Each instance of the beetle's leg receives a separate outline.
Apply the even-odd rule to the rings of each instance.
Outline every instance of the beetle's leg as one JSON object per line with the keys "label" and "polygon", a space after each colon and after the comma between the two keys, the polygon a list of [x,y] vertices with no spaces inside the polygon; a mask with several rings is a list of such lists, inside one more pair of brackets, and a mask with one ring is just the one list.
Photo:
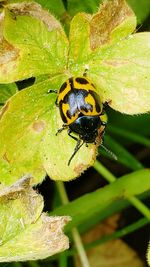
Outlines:
{"label": "beetle's leg", "polygon": [[73,158],[78,151],[84,143],[85,142],[80,139],[78,139],[73,153],[70,158],[68,162],[68,166],[69,166]]}
{"label": "beetle's leg", "polygon": [[110,103],[111,105],[112,100],[110,99],[108,100],[103,103],[104,107],[107,107]]}
{"label": "beetle's leg", "polygon": [[56,133],[56,136],[60,133],[67,128],[67,125],[63,124],[65,125],[62,125],[62,128],[58,129]]}
{"label": "beetle's leg", "polygon": [[79,139],[71,135],[71,131],[72,132],[69,128],[68,131],[67,131],[69,136],[75,140],[78,141]]}
{"label": "beetle's leg", "polygon": [[104,140],[103,141],[104,138],[105,130],[103,130],[100,135],[102,139],[102,143]]}
{"label": "beetle's leg", "polygon": [[106,126],[107,122],[103,121],[101,121],[102,126]]}
{"label": "beetle's leg", "polygon": [[103,104],[103,109],[102,114],[106,113],[105,112],[105,111],[109,105],[110,103],[111,105],[112,100],[107,100],[109,101],[105,101]]}

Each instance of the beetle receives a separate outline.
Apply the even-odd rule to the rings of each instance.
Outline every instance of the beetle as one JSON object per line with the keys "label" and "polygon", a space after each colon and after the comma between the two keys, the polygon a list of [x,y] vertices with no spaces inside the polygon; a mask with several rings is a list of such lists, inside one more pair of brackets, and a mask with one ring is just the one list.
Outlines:
{"label": "beetle", "polygon": [[[85,144],[88,146],[88,143],[93,143],[97,144],[101,143],[107,121],[107,117],[105,113],[105,107],[108,103],[103,104],[99,96],[96,91],[95,87],[91,80],[85,76],[77,77],[72,77],[66,80],[59,89],[58,94],[56,101],[56,105],[59,107],[60,115],[62,119],[63,123],[62,128],[57,131],[57,134],[64,130],[64,129],[68,129],[68,135],[72,138],[77,141],[76,145],[72,154],[68,162],[68,166],[69,166],[73,158],[82,145]],[[54,90],[48,90],[49,93],[57,91]],[[78,138],[71,134],[74,133],[78,135]]]}

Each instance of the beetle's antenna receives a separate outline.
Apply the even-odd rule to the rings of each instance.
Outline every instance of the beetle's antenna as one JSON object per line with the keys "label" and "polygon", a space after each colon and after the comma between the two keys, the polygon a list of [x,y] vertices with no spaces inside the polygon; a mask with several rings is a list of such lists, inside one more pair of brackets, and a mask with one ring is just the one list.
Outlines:
{"label": "beetle's antenna", "polygon": [[107,153],[111,155],[114,160],[117,160],[117,156],[110,150],[105,146],[102,144],[99,145],[107,152]]}
{"label": "beetle's antenna", "polygon": [[70,158],[68,162],[68,166],[69,166],[73,158],[78,151],[82,146],[84,144],[84,140],[82,143],[82,140],[78,139],[80,140],[78,140],[73,153]]}

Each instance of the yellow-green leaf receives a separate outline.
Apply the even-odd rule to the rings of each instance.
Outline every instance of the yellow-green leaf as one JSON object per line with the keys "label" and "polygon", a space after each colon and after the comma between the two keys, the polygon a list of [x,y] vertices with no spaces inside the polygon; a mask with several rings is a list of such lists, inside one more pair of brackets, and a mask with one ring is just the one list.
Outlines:
{"label": "yellow-green leaf", "polygon": [[67,216],[59,217],[49,217],[45,214],[42,213],[43,205],[43,201],[42,197],[35,192],[30,185],[32,177],[28,176],[24,176],[16,182],[16,183],[9,187],[1,187],[0,196],[0,262],[23,261],[40,259],[45,258],[54,254],[62,251],[68,248],[68,239],[63,233],[62,229],[66,223],[71,219]]}
{"label": "yellow-green leaf", "polygon": [[69,65],[70,69],[74,76],[80,75],[84,73],[85,69],[87,70],[87,74],[91,79],[95,85],[100,95],[103,102],[107,101],[112,108],[126,114],[136,114],[145,113],[150,111],[150,91],[149,87],[150,81],[150,33],[143,33],[131,34],[135,28],[136,24],[136,19],[131,9],[127,5],[124,0],[112,0],[104,3],[100,8],[99,12],[92,16],[84,13],[78,14],[72,19],[70,30],[70,42]]}
{"label": "yellow-green leaf", "polygon": [[126,3],[124,0],[119,0],[115,1],[107,1],[100,5],[99,12],[92,17],[90,23],[90,38],[91,48],[94,49],[100,47],[100,46],[110,42],[119,40],[127,36],[135,30],[136,26],[136,18],[132,10]]}
{"label": "yellow-green leaf", "polygon": [[100,5],[99,11],[95,14],[93,16],[85,13],[78,13],[73,19],[71,23],[70,34],[69,36],[70,40],[70,49],[69,58],[70,68],[72,69],[77,67],[77,64],[88,64],[89,59],[90,55],[94,49],[99,48],[105,44],[116,42],[124,38],[130,34],[135,30],[136,24],[136,18],[133,12],[129,7],[124,0],[120,0],[114,1],[107,1]]}
{"label": "yellow-green leaf", "polygon": [[24,174],[31,173],[34,178],[33,183],[38,183],[42,181],[47,173],[53,180],[69,180],[78,176],[86,169],[93,164],[96,154],[96,146],[92,143],[89,147],[83,146],[74,158],[68,167],[68,162],[74,150],[76,143],[76,141],[69,137],[66,130],[56,136],[56,131],[62,127],[62,121],[60,116],[58,107],[55,106],[57,94],[47,94],[49,88],[60,88],[61,84],[65,81],[67,77],[62,75],[46,81],[44,81],[19,92],[11,98],[8,101],[2,110],[0,124],[0,134],[2,142],[0,144],[0,165],[1,175],[0,182],[6,184],[11,184]]}
{"label": "yellow-green leaf", "polygon": [[91,72],[92,79],[94,80],[103,101],[111,101],[111,107],[123,113],[132,114],[136,114],[145,113],[150,111],[150,86],[149,88],[150,80],[150,33],[136,33],[138,34],[131,35],[123,40],[119,41],[115,44],[109,46],[109,45],[104,46],[101,50],[97,51],[89,64],[89,68]]}
{"label": "yellow-green leaf", "polygon": [[[0,82],[5,83],[14,81],[42,74],[54,74],[58,73],[63,72],[66,66],[68,49],[68,42],[65,34],[59,22],[51,15],[46,11],[42,10],[39,4],[32,3],[22,3],[18,4],[14,4],[10,5],[5,8],[5,14],[3,22],[3,34],[4,38],[1,42],[2,49],[0,57],[0,63],[2,63],[2,66],[0,70]],[[3,59],[5,54],[5,60]]]}

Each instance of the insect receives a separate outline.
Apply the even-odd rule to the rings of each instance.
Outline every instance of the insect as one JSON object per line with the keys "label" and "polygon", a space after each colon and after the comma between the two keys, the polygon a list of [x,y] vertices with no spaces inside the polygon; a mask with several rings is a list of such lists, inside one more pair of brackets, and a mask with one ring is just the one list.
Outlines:
{"label": "insect", "polygon": [[[61,132],[66,129],[68,130],[68,135],[72,138],[77,141],[76,145],[72,154],[68,162],[68,166],[69,166],[73,158],[83,144],[93,143],[97,144],[101,143],[107,121],[107,117],[105,113],[105,107],[107,103],[102,103],[94,85],[85,75],[81,77],[72,77],[63,83],[59,90],[58,95],[56,100],[56,104],[59,108],[60,113],[63,123],[62,128],[58,130],[57,134]],[[52,90],[48,90],[49,93],[55,92],[57,91]],[[71,134],[74,133],[78,135],[78,137]]]}

